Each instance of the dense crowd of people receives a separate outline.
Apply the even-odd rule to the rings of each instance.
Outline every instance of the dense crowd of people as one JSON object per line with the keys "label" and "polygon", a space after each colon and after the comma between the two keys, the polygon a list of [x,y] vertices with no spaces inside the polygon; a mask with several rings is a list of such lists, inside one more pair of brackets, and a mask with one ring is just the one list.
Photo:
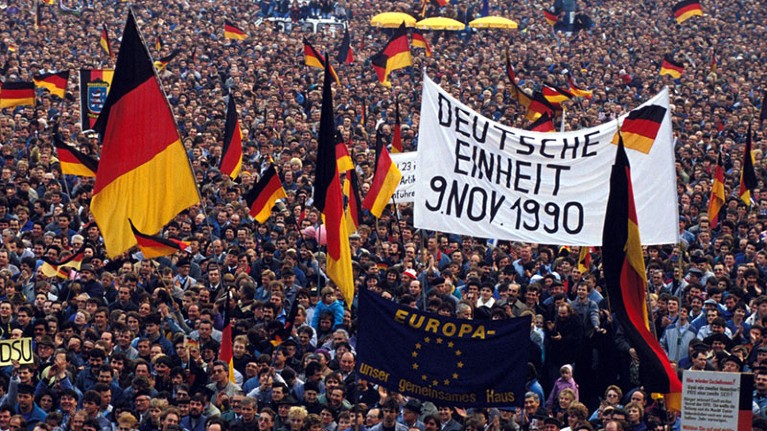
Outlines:
{"label": "dense crowd of people", "polygon": [[[345,304],[326,275],[319,214],[312,206],[322,71],[304,66],[302,36],[328,55],[342,82],[333,88],[336,119],[367,193],[373,175],[375,126],[391,140],[395,97],[399,99],[404,148],[418,149],[421,70],[481,114],[516,127],[525,127],[524,109],[510,98],[502,51],[507,47],[521,88],[536,91],[544,81],[566,88],[568,72],[594,92],[593,98],[570,101],[565,127],[571,130],[598,125],[624,114],[666,86],[671,89],[679,204],[679,243],[645,248],[654,331],[676,368],[755,373],[753,429],[767,430],[767,279],[765,157],[759,113],[765,88],[765,3],[755,0],[703,2],[705,14],[677,25],[669,1],[578,1],[582,25],[571,34],[548,25],[541,10],[548,8],[565,18],[561,3],[489,1],[490,13],[517,20],[519,29],[427,33],[434,55],[413,48],[413,67],[392,73],[392,89],[379,85],[369,60],[388,40],[388,30],[370,27],[371,16],[388,11],[452,17],[466,23],[481,13],[482,1],[454,0],[452,4],[382,1],[283,0],[198,2],[182,0],[124,2],[62,0],[57,4],[40,3],[40,18],[34,26],[34,0],[8,0],[0,6],[0,70],[4,81],[29,81],[39,72],[115,66],[98,44],[103,23],[111,32],[115,51],[128,6],[134,8],[146,41],[163,40],[160,50],[148,43],[155,59],[181,51],[159,74],[204,202],[181,213],[161,234],[189,242],[192,251],[147,261],[134,252],[109,258],[89,209],[94,179],[62,175],[52,140],[54,124],[67,142],[98,158],[99,137],[80,126],[77,79],[70,79],[64,100],[39,91],[35,106],[4,109],[0,115],[0,339],[33,337],[35,362],[0,368],[0,430],[55,431],[345,431],[625,430],[678,429],[680,419],[642,389],[637,355],[605,300],[599,248],[592,250],[592,265],[584,272],[577,266],[578,247],[498,241],[416,230],[411,205],[391,206],[379,220],[368,215],[350,239],[356,288],[373,290],[396,302],[463,319],[533,317],[527,389],[523,408],[465,409],[425,402],[374,386],[355,375],[357,303]],[[242,197],[273,160],[288,194],[264,225],[254,222]],[[235,98],[243,129],[243,171],[235,182],[219,172],[227,95]],[[749,208],[737,197],[748,124],[753,128],[754,163],[759,182]],[[706,209],[718,154],[724,157],[727,201],[715,229]],[[79,271],[64,278],[44,276],[42,262],[64,260],[83,246],[86,257]],[[308,19],[331,19],[350,28],[355,61],[349,65],[334,62],[344,31],[337,25],[303,26]],[[218,359],[226,308],[233,323],[233,369]],[[657,74],[667,53],[686,65],[680,79]],[[224,20],[238,25],[249,37],[239,42],[223,38]],[[293,336],[279,344],[272,341],[292,317]]]}

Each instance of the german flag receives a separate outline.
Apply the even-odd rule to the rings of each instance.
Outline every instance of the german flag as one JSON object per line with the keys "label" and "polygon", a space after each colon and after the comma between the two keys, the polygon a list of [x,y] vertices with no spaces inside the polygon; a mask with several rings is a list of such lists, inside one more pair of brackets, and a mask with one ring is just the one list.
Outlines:
{"label": "german flag", "polygon": [[758,184],[753,162],[752,145],[752,132],[751,125],[749,122],[748,129],[748,134],[745,146],[741,174],[739,192],[739,197],[747,206],[751,206],[752,202],[752,191],[757,188]]}
{"label": "german flag", "polygon": [[359,184],[359,179],[356,170],[351,170],[346,173],[346,175],[343,186],[343,190],[347,203],[344,215],[344,218],[348,233],[355,232],[359,226],[362,219],[361,191]]}
{"label": "german flag", "polygon": [[58,262],[53,262],[43,257],[43,263],[41,269],[44,275],[51,278],[55,277],[64,278],[68,278],[70,272],[67,268],[73,269],[79,271],[81,267],[82,261],[84,258],[84,250],[85,246],[83,246],[76,253],[69,257]]}
{"label": "german flag", "polygon": [[388,75],[386,71],[387,65],[387,56],[382,52],[380,52],[371,57],[371,65],[372,65],[380,83],[386,87],[391,87],[391,83],[388,79]]}
{"label": "german flag", "polygon": [[227,290],[226,303],[224,310],[224,320],[221,338],[220,350],[217,359],[227,364],[228,368],[228,377],[230,382],[234,383],[235,381],[234,365],[233,360],[233,337],[231,319],[231,313],[230,302],[232,298],[230,290]]}
{"label": "german flag", "polygon": [[220,168],[221,173],[227,175],[233,180],[237,178],[242,167],[243,148],[242,143],[242,134],[239,122],[233,95],[230,92],[227,108],[225,125],[224,138]]}
{"label": "german flag", "polygon": [[[666,108],[658,105],[648,105],[632,111],[631,111],[628,116],[624,119],[620,129],[626,147],[635,150],[648,154],[650,151],[666,114]],[[613,139],[612,143],[617,144],[619,139],[617,135]]]}
{"label": "german flag", "polygon": [[74,148],[66,144],[58,134],[54,134],[53,142],[60,162],[60,167],[63,174],[68,175],[72,175],[86,177],[95,177],[98,170],[98,161]]}
{"label": "german flag", "polygon": [[69,70],[63,71],[40,74],[33,76],[33,80],[36,87],[48,89],[51,94],[63,99],[65,94],[69,77]]}
{"label": "german flag", "polygon": [[354,53],[353,49],[351,45],[351,37],[348,28],[344,32],[344,37],[338,52],[337,60],[339,64],[352,64],[354,61]]}
{"label": "german flag", "polygon": [[514,69],[510,61],[507,49],[506,52],[506,72],[510,82],[510,86],[509,90],[511,97],[515,100],[522,106],[526,108],[526,112],[525,117],[531,121],[535,121],[544,114],[548,114],[552,118],[554,113],[554,108],[545,98],[540,92],[534,92],[532,97],[527,95],[516,83]]}
{"label": "german flag", "polygon": [[169,55],[159,59],[159,60],[154,61],[153,66],[154,64],[155,69],[159,72],[165,69],[169,63],[171,61],[180,53],[180,49],[173,50]]}
{"label": "german flag", "polygon": [[591,99],[594,91],[584,89],[578,86],[577,85],[573,76],[570,74],[568,76],[569,92],[576,97],[582,97],[587,99]]}
{"label": "german flag", "polygon": [[552,85],[550,84],[543,84],[542,92],[545,98],[550,104],[556,108],[560,106],[564,102],[569,100],[574,96],[568,91]]}
{"label": "german flag", "polygon": [[550,26],[554,26],[558,21],[558,16],[552,12],[546,9],[543,9],[542,12],[546,21]]}
{"label": "german flag", "polygon": [[[305,65],[316,68],[324,69],[325,58],[310,44],[306,38],[303,39],[304,47],[304,51]],[[336,72],[332,66],[331,66],[330,70],[333,77],[338,85],[341,85],[340,80]]]}
{"label": "german flag", "polygon": [[547,133],[556,131],[551,117],[548,113],[544,113],[544,114],[528,127],[527,130],[532,131],[543,132]]}
{"label": "german flag", "polygon": [[136,229],[131,220],[129,220],[130,225],[138,246],[142,253],[144,258],[149,259],[171,255],[179,251],[191,253],[191,248],[189,243],[172,238],[164,238],[160,236],[154,236],[145,234]]}
{"label": "german flag", "polygon": [[415,29],[412,35],[412,46],[416,48],[424,48],[426,53],[426,57],[431,57],[433,54],[432,50],[428,42],[423,35],[419,29]]}
{"label": "german flag", "polygon": [[544,114],[549,114],[553,119],[555,111],[561,111],[561,107],[555,106],[548,102],[542,92],[534,91],[532,96],[529,99],[529,104],[527,108],[526,118],[533,120],[537,119]]}
{"label": "german flag", "polygon": [[94,187],[91,210],[103,236],[108,256],[113,257],[123,253],[137,244],[128,220],[130,218],[139,230],[146,232],[157,232],[181,211],[200,202],[199,192],[169,105],[154,71],[148,49],[143,43],[132,11],[129,11],[111,87],[94,129],[102,136],[102,152]]}
{"label": "german flag", "polygon": [[625,150],[622,138],[619,134],[618,148],[610,179],[610,188],[603,232],[602,248],[603,266],[608,294],[619,322],[624,329],[639,357],[641,386],[651,393],[666,394],[666,405],[671,410],[679,411],[681,406],[681,395],[682,385],[659,343],[650,331],[646,297],[646,274],[634,201],[629,162]]}
{"label": "german flag", "polygon": [[684,71],[685,70],[684,65],[673,60],[672,56],[665,56],[662,62],[660,72],[661,76],[665,75],[669,75],[676,79],[680,78]]}
{"label": "german flag", "polygon": [[361,100],[361,104],[359,118],[359,124],[364,128],[366,124],[367,120],[367,106],[364,97]]}
{"label": "german flag", "polygon": [[675,18],[678,24],[681,24],[685,21],[693,16],[702,16],[703,14],[702,8],[700,2],[696,0],[683,0],[673,6],[672,10]]}
{"label": "german flag", "polygon": [[724,168],[721,150],[720,150],[714,173],[714,181],[711,189],[711,193],[708,204],[708,213],[710,222],[710,226],[712,229],[717,228],[720,212],[726,201],[725,187]]}
{"label": "german flag", "polygon": [[386,206],[390,201],[395,191],[401,180],[402,175],[396,165],[392,161],[384,143],[380,131],[376,135],[376,155],[375,168],[373,180],[369,191],[362,203],[363,208],[368,209],[375,217],[380,218]]}
{"label": "german flag", "polygon": [[397,30],[395,30],[391,38],[382,51],[377,54],[372,58],[372,62],[380,83],[390,88],[391,84],[388,79],[389,75],[392,71],[408,67],[412,65],[412,59],[409,47],[409,42],[407,37],[405,23],[403,22]]}
{"label": "german flag", "polygon": [[578,260],[578,269],[582,274],[586,274],[590,272],[591,268],[592,259],[591,252],[591,247],[581,246],[580,248]]}
{"label": "german flag", "polygon": [[112,49],[108,32],[106,25],[102,25],[102,29],[99,43],[105,53],[107,53],[110,58],[114,58],[114,53]]}
{"label": "german flag", "polygon": [[225,39],[244,40],[248,38],[248,36],[245,32],[229,21],[225,21],[224,30],[224,35]]}
{"label": "german flag", "polygon": [[344,214],[343,195],[335,155],[335,147],[337,142],[331,86],[331,68],[328,60],[325,64],[318,143],[315,184],[314,191],[314,206],[324,215],[327,234],[327,274],[341,291],[347,307],[351,307],[354,296],[354,286],[350,248],[348,234],[344,220]]}
{"label": "german flag", "polygon": [[432,4],[433,3],[440,7],[443,7],[449,4],[451,2],[448,0],[432,0]]}
{"label": "german flag", "polygon": [[0,89],[0,108],[5,108],[21,106],[35,106],[35,86],[33,82],[23,82],[15,81],[13,82],[5,82]]}
{"label": "german flag", "polygon": [[263,173],[261,178],[246,195],[245,199],[249,209],[249,214],[252,216],[261,224],[265,223],[271,215],[273,206],[277,200],[287,196],[274,165],[270,165]]}
{"label": "german flag", "polygon": [[401,123],[399,109],[399,104],[398,99],[399,98],[395,97],[395,122],[391,145],[392,149],[392,153],[400,153],[404,151],[401,133]]}
{"label": "german flag", "polygon": [[162,49],[163,45],[163,41],[161,35],[159,35],[156,37],[155,44],[155,49],[156,51],[160,51]]}
{"label": "german flag", "polygon": [[345,143],[343,142],[337,142],[335,147],[337,167],[340,173],[346,172],[354,169],[354,165]]}

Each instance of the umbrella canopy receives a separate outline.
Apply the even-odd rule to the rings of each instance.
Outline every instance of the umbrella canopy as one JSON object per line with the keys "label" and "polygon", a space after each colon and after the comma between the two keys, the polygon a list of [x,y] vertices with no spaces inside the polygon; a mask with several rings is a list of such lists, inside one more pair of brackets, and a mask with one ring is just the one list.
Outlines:
{"label": "umbrella canopy", "polygon": [[425,30],[446,30],[457,31],[465,29],[465,24],[459,21],[450,18],[442,17],[431,17],[417,22],[414,26],[418,29]]}
{"label": "umbrella canopy", "polygon": [[381,28],[398,28],[404,22],[406,27],[413,27],[416,23],[417,20],[413,17],[405,13],[397,12],[384,12],[372,17],[370,24],[373,26]]}
{"label": "umbrella canopy", "polygon": [[473,28],[483,28],[481,29],[490,28],[513,29],[519,28],[517,22],[507,18],[496,16],[487,16],[485,17],[481,17],[469,22],[469,26]]}

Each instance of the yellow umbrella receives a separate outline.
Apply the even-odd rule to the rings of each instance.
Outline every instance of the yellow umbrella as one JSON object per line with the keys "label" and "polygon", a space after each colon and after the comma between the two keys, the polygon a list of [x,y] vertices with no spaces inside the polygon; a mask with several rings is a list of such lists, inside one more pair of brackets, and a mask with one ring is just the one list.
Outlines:
{"label": "yellow umbrella", "polygon": [[479,28],[483,29],[488,28],[515,29],[519,28],[517,22],[507,18],[496,16],[487,16],[485,17],[481,17],[469,22],[469,26],[473,28]]}
{"label": "yellow umbrella", "polygon": [[404,22],[406,27],[413,27],[416,23],[417,20],[408,14],[400,12],[385,12],[377,15],[372,18],[370,24],[373,26],[381,28],[398,28]]}
{"label": "yellow umbrella", "polygon": [[425,30],[446,30],[457,31],[465,29],[465,25],[459,21],[450,18],[442,17],[431,17],[417,22],[414,26],[418,29]]}

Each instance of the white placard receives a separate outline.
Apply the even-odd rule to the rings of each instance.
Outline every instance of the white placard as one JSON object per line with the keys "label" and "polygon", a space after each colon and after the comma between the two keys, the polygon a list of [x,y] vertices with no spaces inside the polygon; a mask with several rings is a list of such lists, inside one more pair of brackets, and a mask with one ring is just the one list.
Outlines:
{"label": "white placard", "polygon": [[[507,127],[482,116],[445,92],[425,74],[424,79],[418,147],[414,227],[479,237],[552,244],[594,246],[602,244],[602,231],[609,189],[609,178],[617,147],[611,141],[617,130],[617,121],[578,131],[561,133],[542,133]],[[647,153],[627,148],[642,244],[666,244],[678,242],[678,219],[674,157],[668,90],[664,90],[641,106],[653,104],[666,108],[665,115],[654,142]]]}
{"label": "white placard", "polygon": [[402,179],[396,189],[393,199],[395,203],[409,203],[415,201],[416,164],[417,152],[408,152],[404,153],[394,153],[390,154],[391,160],[395,163],[402,174]]}
{"label": "white placard", "polygon": [[[737,431],[751,428],[750,402],[752,387],[751,381],[742,389],[744,375],[733,373],[686,370],[683,376],[681,431]],[[740,404],[745,404],[748,409],[741,414]],[[748,398],[741,403],[741,392]]]}

